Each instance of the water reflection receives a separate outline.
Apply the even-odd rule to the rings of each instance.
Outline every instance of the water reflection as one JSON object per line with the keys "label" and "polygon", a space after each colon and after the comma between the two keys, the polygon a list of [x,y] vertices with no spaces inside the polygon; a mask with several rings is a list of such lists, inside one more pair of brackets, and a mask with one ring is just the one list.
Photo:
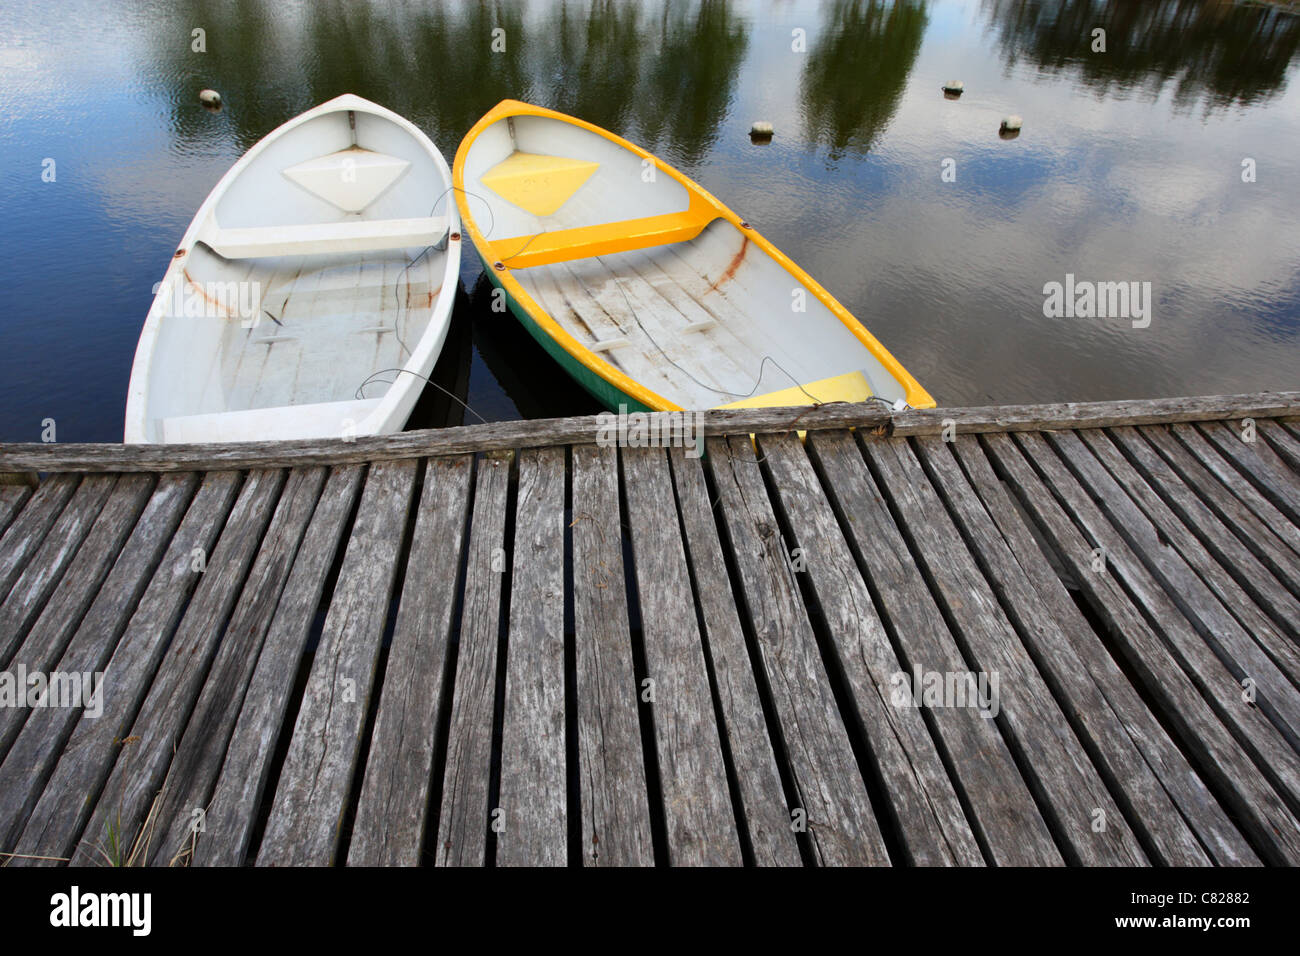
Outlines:
{"label": "water reflection", "polygon": [[642,57],[646,44],[641,34],[645,27],[640,4],[623,0],[605,0],[593,3],[585,11],[578,5],[563,2],[552,20],[549,40],[553,50],[551,64],[539,66],[542,77],[551,80],[553,89],[549,106],[613,130],[626,130],[637,100],[637,80],[643,68]]}
{"label": "water reflection", "polygon": [[747,26],[737,15],[730,0],[666,0],[648,5],[632,0],[599,0],[586,5],[561,2],[556,12],[536,27],[529,43],[539,50],[532,84],[535,102],[579,117],[625,136],[677,165],[692,166],[701,162],[715,143],[747,49]]}
{"label": "water reflection", "polygon": [[827,147],[832,161],[849,152],[866,154],[894,115],[920,48],[928,19],[924,0],[837,0],[828,7],[821,35],[810,48],[801,86],[801,99],[807,140]]}
{"label": "water reflection", "polygon": [[[1009,65],[1025,59],[1051,74],[1069,71],[1099,93],[1112,94],[1135,88],[1154,98],[1172,85],[1174,102],[1185,107],[1203,99],[1207,109],[1250,104],[1274,97],[1285,88],[1286,72],[1300,45],[1300,17],[1269,5],[1249,5],[1220,0],[985,0],[986,11]],[[1092,31],[1099,27],[1106,30],[1106,53],[1092,53]]]}
{"label": "water reflection", "polygon": [[[333,0],[311,4],[308,31],[311,54],[308,72],[309,104],[351,91],[381,103],[415,121],[435,137],[450,161],[459,137],[484,111],[482,104],[520,95],[530,85],[526,59],[528,42],[523,5],[519,2],[493,2],[458,5],[433,4],[416,9]],[[496,52],[492,48],[494,29],[503,31]]]}
{"label": "water reflection", "polygon": [[713,146],[726,113],[748,45],[746,26],[738,19],[729,0],[703,0],[695,7],[681,0],[667,0],[651,33],[658,50],[646,73],[638,94],[637,128],[643,145],[678,165],[691,166],[698,164]]}
{"label": "water reflection", "polygon": [[[698,164],[711,148],[727,109],[747,47],[747,28],[729,0],[666,0],[648,5],[634,0],[593,0],[587,3],[561,2],[544,7],[511,0],[414,8],[330,0],[295,6],[264,0],[182,0],[150,23],[151,69],[167,87],[172,132],[181,150],[196,146],[227,126],[241,152],[291,116],[344,92],[354,92],[407,116],[431,134],[448,155],[476,119],[504,97],[524,99],[567,112],[621,133],[683,165]],[[219,89],[228,107],[219,124],[193,109],[196,95],[203,86]],[[196,55],[189,46],[195,24],[206,30],[206,54]]]}
{"label": "water reflection", "polygon": [[[467,308],[458,312],[458,320],[464,328],[472,327],[473,343],[482,364],[482,373],[470,381],[468,403],[477,415],[491,421],[518,418],[560,417],[598,413],[602,407],[570,378],[558,372],[555,362],[521,326],[511,313],[492,309],[492,283],[481,274],[469,291]],[[466,421],[478,421],[476,415],[467,415]]]}
{"label": "water reflection", "polygon": [[[467,323],[452,321],[441,351],[429,378],[429,384],[423,389],[406,427],[410,429],[453,426],[477,422],[475,418],[467,413],[465,405],[469,389],[473,351],[470,330]],[[468,299],[463,289],[458,286],[453,314],[463,314],[469,307]]]}
{"label": "water reflection", "polygon": [[[183,154],[218,149],[232,136],[240,153],[300,109],[294,109],[304,93],[294,68],[296,51],[282,41],[284,26],[275,15],[275,7],[260,0],[187,0],[164,7],[145,21],[147,54],[140,65],[166,97],[169,129],[175,149]],[[227,108],[216,118],[194,109],[199,90],[208,87],[220,90]]]}
{"label": "water reflection", "polygon": [[[1295,69],[1300,20],[1274,9],[1212,0],[826,0],[498,0],[396,4],[382,0],[127,0],[107,15],[91,0],[68,0],[56,18],[35,0],[10,0],[0,24],[0,205],[6,212],[0,255],[9,266],[0,283],[9,318],[0,323],[0,440],[37,440],[45,417],[57,419],[59,440],[118,440],[132,355],[152,289],[196,207],[237,156],[286,119],[342,92],[355,92],[407,115],[450,157],[468,127],[501,98],[516,97],[577,114],[657,151],[753,221],[865,322],[944,405],[1179,395],[1295,387],[1300,329],[1300,207],[1292,184],[1299,174],[1300,92],[1286,86]],[[465,296],[435,378],[490,419],[573,414],[592,405],[510,316],[490,312],[480,295],[478,258],[465,250]],[[1151,329],[1043,319],[1041,287],[1071,272],[1086,279],[1152,279],[1159,306]],[[458,421],[457,404],[427,393],[413,425]],[[998,116],[1023,113],[1027,132],[1013,144],[995,138]],[[774,143],[758,150],[743,135],[756,118],[776,123]],[[196,101],[202,87],[220,90],[227,108],[209,114]],[[960,102],[944,101],[938,86],[953,75],[969,88]],[[1108,29],[1108,53],[1088,52],[1092,27]],[[939,183],[940,157],[957,158],[957,182]],[[808,53],[791,52],[791,27],[807,28]],[[1243,155],[1259,159],[1258,182],[1241,181]],[[58,158],[58,182],[41,181],[42,157]],[[193,52],[193,29],[205,30],[206,53]],[[492,30],[505,30],[505,50],[493,51]]]}

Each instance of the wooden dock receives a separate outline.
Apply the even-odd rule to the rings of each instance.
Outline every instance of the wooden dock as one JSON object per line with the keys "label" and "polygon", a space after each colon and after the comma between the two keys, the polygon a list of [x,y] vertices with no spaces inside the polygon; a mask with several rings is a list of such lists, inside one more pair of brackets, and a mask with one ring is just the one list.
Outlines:
{"label": "wooden dock", "polygon": [[104,675],[94,718],[50,698],[0,706],[0,848],[10,863],[580,865],[1129,864],[1300,865],[1300,392],[1185,400],[909,411],[850,406],[708,413],[706,449],[597,446],[594,418],[455,428],[348,442],[229,446],[0,445],[0,633],[0,672]]}

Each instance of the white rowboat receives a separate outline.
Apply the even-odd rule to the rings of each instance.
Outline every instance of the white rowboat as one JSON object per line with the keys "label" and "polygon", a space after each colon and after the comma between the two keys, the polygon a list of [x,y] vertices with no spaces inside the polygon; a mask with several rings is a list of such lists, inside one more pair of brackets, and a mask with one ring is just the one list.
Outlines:
{"label": "white rowboat", "polygon": [[158,288],[138,344],[129,385],[124,433],[125,442],[206,442],[344,437],[390,433],[403,428],[437,359],[447,333],[459,278],[460,224],[447,165],[436,147],[418,128],[400,116],[354,95],[344,95],[310,110],[268,134],[231,167],[199,209]]}

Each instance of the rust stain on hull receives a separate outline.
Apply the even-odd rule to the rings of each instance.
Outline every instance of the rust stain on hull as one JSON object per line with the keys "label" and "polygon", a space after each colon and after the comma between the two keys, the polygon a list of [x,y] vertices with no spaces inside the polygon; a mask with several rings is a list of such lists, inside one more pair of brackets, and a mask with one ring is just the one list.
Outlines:
{"label": "rust stain on hull", "polygon": [[209,296],[203,286],[191,277],[187,269],[183,269],[182,272],[188,286],[198,293],[205,302],[209,303],[219,311],[226,318],[231,320],[238,317],[231,314],[228,308],[222,302]]}
{"label": "rust stain on hull", "polygon": [[750,241],[747,235],[742,240],[742,245],[721,276],[710,285],[705,294],[715,291],[724,283],[732,279],[747,253]]}

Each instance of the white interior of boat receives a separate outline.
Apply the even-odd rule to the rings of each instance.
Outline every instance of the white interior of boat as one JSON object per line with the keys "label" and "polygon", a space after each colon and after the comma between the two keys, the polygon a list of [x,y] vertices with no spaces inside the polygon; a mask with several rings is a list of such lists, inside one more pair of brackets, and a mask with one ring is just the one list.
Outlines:
{"label": "white interior of boat", "polygon": [[[512,270],[525,289],[576,341],[631,378],[682,408],[709,408],[800,386],[795,403],[841,399],[846,375],[865,382],[860,391],[893,402],[904,397],[904,388],[859,339],[782,265],[726,219],[716,219],[693,238],[635,250],[584,256]],[[534,234],[685,212],[690,204],[690,191],[662,170],[648,179],[642,157],[585,128],[551,117],[518,116],[499,121],[482,131],[467,153],[465,167],[469,211],[507,264],[515,247],[508,240],[518,236],[521,252]],[[521,157],[558,156],[596,166],[576,174],[559,167],[569,181],[555,183],[549,196],[533,181],[511,176]],[[839,388],[824,381],[838,378]]]}
{"label": "white interior of boat", "polygon": [[[485,217],[480,214],[481,204],[471,199],[469,206],[485,235],[491,226],[491,240],[685,211],[691,199],[686,188],[670,176],[656,173],[652,182],[645,181],[642,157],[593,132],[559,119],[537,116],[516,116],[493,123],[479,134],[465,159],[465,181],[469,190],[489,204],[492,212]],[[599,164],[586,180],[551,214],[539,216],[506,200],[480,180],[493,169],[516,154],[562,157]]]}
{"label": "white interior of boat", "polygon": [[[530,268],[516,272],[516,278],[570,335],[630,377],[684,408],[711,408],[802,385],[796,404],[835,400],[839,393],[819,390],[810,383],[856,371],[863,372],[872,392],[892,401],[904,395],[901,386],[830,311],[808,293],[804,296],[807,313],[794,313],[792,292],[797,286],[788,272],[760,251],[726,220],[714,220],[696,240]],[[745,257],[730,279],[719,284],[718,279],[745,248]]]}
{"label": "white interior of boat", "polygon": [[449,231],[459,228],[446,164],[426,137],[399,117],[356,97],[343,97],[290,122],[257,145],[223,179],[198,214],[162,286],[142,339],[131,384],[137,415],[128,403],[127,440],[178,442],[313,437],[382,433],[403,427],[444,342],[459,271],[459,243],[449,243]]}

